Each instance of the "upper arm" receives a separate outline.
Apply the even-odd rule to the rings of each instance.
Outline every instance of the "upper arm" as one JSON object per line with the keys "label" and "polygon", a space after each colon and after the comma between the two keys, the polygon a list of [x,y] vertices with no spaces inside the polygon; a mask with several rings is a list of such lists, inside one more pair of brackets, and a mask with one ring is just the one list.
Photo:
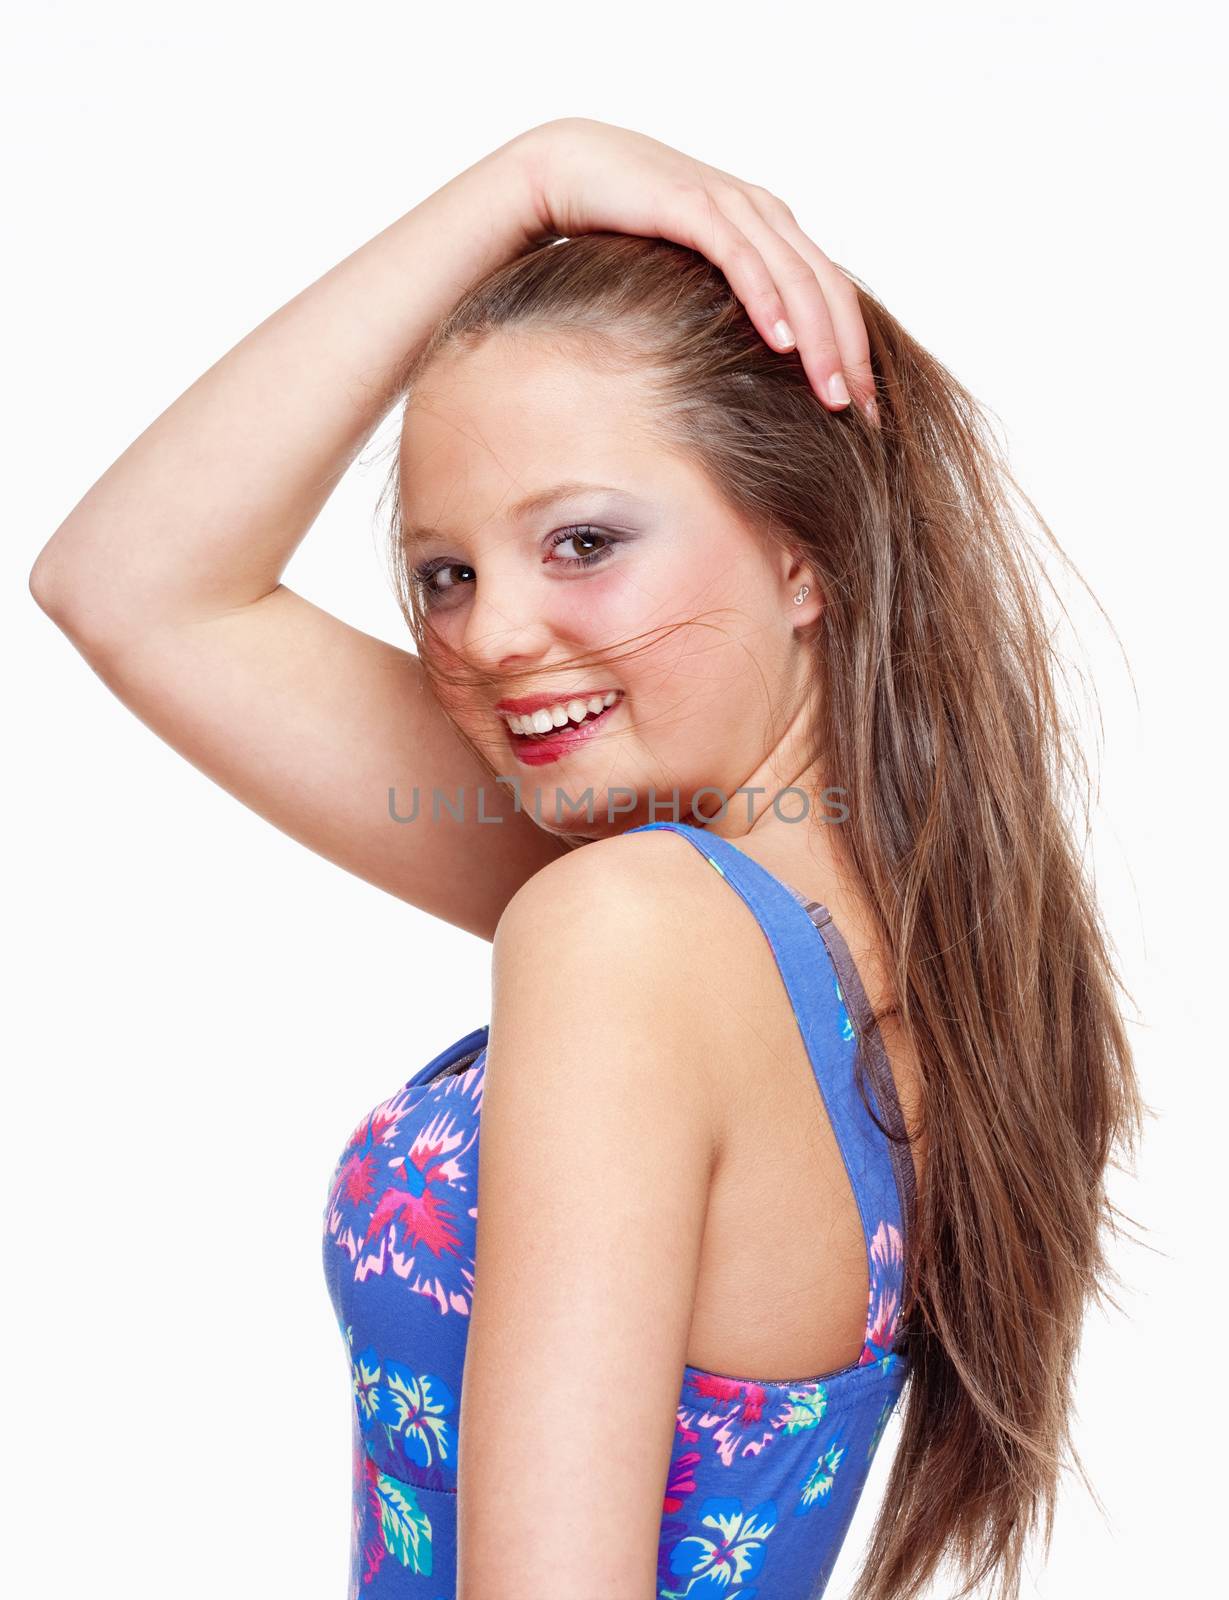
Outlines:
{"label": "upper arm", "polygon": [[[348,625],[281,585],[259,600],[215,615],[135,628],[129,637],[97,636],[86,615],[57,620],[106,685],[162,739],[251,809],[322,856],[433,915],[489,940],[508,901],[531,876],[567,849],[522,812],[456,733],[431,689],[417,657]],[[432,794],[437,791],[455,806],[458,790],[466,797],[463,824],[443,809],[432,819]],[[412,814],[415,787],[420,799],[416,821],[396,821]]]}
{"label": "upper arm", "polygon": [[712,1107],[668,903],[616,839],[551,865],[511,901],[495,938],[492,1021],[484,1081],[474,1299],[462,1391],[459,1452],[459,1600],[557,1600],[591,1594],[610,1600],[646,1600],[654,1593],[658,1540],[717,1143]]}

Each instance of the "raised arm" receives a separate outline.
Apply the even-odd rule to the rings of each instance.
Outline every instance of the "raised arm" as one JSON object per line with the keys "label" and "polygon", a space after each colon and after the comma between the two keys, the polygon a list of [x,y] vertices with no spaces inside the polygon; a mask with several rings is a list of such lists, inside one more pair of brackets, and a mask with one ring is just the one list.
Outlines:
{"label": "raised arm", "polygon": [[[269,317],[202,376],[128,447],[62,523],[36,559],[30,592],[110,688],[159,736],[252,809],[320,854],[398,896],[482,937],[492,938],[502,909],[521,884],[565,849],[522,814],[457,736],[424,679],[417,657],[355,629],[286,588],[280,575],[338,481],[395,401],[393,373],[472,282],[525,249],[542,230],[534,201],[534,164],[542,129],[529,130],[462,172]],[[427,812],[433,786],[448,794],[483,787],[483,811],[502,823],[393,822],[386,797],[394,784],[401,803],[418,784]]]}

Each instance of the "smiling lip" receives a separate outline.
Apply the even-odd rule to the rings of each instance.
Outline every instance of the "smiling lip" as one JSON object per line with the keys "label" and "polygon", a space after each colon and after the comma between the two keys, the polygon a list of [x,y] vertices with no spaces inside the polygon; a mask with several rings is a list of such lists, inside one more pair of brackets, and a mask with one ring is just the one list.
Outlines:
{"label": "smiling lip", "polygon": [[553,763],[602,730],[604,724],[622,705],[622,696],[596,716],[580,724],[566,724],[552,734],[541,735],[517,735],[505,724],[506,737],[515,755],[524,764],[534,766]]}
{"label": "smiling lip", "polygon": [[579,699],[586,702],[595,695],[603,696],[613,691],[609,688],[571,691],[567,693],[542,693],[519,698],[505,698],[495,703],[495,710],[517,715],[524,715],[557,705],[566,705],[570,700]]}

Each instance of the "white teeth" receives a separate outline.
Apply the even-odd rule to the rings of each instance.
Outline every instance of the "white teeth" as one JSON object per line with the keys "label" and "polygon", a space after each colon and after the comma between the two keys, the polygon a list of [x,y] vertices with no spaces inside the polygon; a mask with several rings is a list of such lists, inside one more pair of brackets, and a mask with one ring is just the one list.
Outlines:
{"label": "white teeth", "polygon": [[570,722],[579,723],[614,704],[618,696],[618,691],[611,690],[604,695],[596,694],[585,699],[575,698],[565,703],[524,715],[505,714],[510,730],[519,734],[545,734]]}

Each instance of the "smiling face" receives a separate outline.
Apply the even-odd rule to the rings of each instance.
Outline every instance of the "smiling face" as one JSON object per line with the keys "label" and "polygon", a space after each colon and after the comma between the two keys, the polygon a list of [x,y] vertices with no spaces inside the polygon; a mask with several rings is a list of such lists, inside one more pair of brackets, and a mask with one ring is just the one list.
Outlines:
{"label": "smiling face", "polygon": [[[443,707],[497,773],[517,776],[523,803],[549,832],[593,839],[651,820],[692,819],[690,797],[706,785],[725,795],[739,820],[748,816],[740,785],[764,785],[769,793],[751,798],[756,815],[780,787],[806,780],[805,741],[814,666],[796,630],[819,614],[815,579],[729,507],[702,469],[666,449],[655,435],[649,384],[641,374],[608,374],[531,336],[500,333],[468,352],[445,351],[420,379],[407,406],[401,441],[400,495],[407,556],[426,621],[426,650],[442,644],[441,665],[486,685],[437,689]],[[497,704],[527,699],[562,706],[551,722],[588,715],[615,694],[592,731],[514,734]],[[711,793],[698,801],[696,815],[717,813],[721,798]],[[791,603],[803,581],[812,587],[803,606]]]}

